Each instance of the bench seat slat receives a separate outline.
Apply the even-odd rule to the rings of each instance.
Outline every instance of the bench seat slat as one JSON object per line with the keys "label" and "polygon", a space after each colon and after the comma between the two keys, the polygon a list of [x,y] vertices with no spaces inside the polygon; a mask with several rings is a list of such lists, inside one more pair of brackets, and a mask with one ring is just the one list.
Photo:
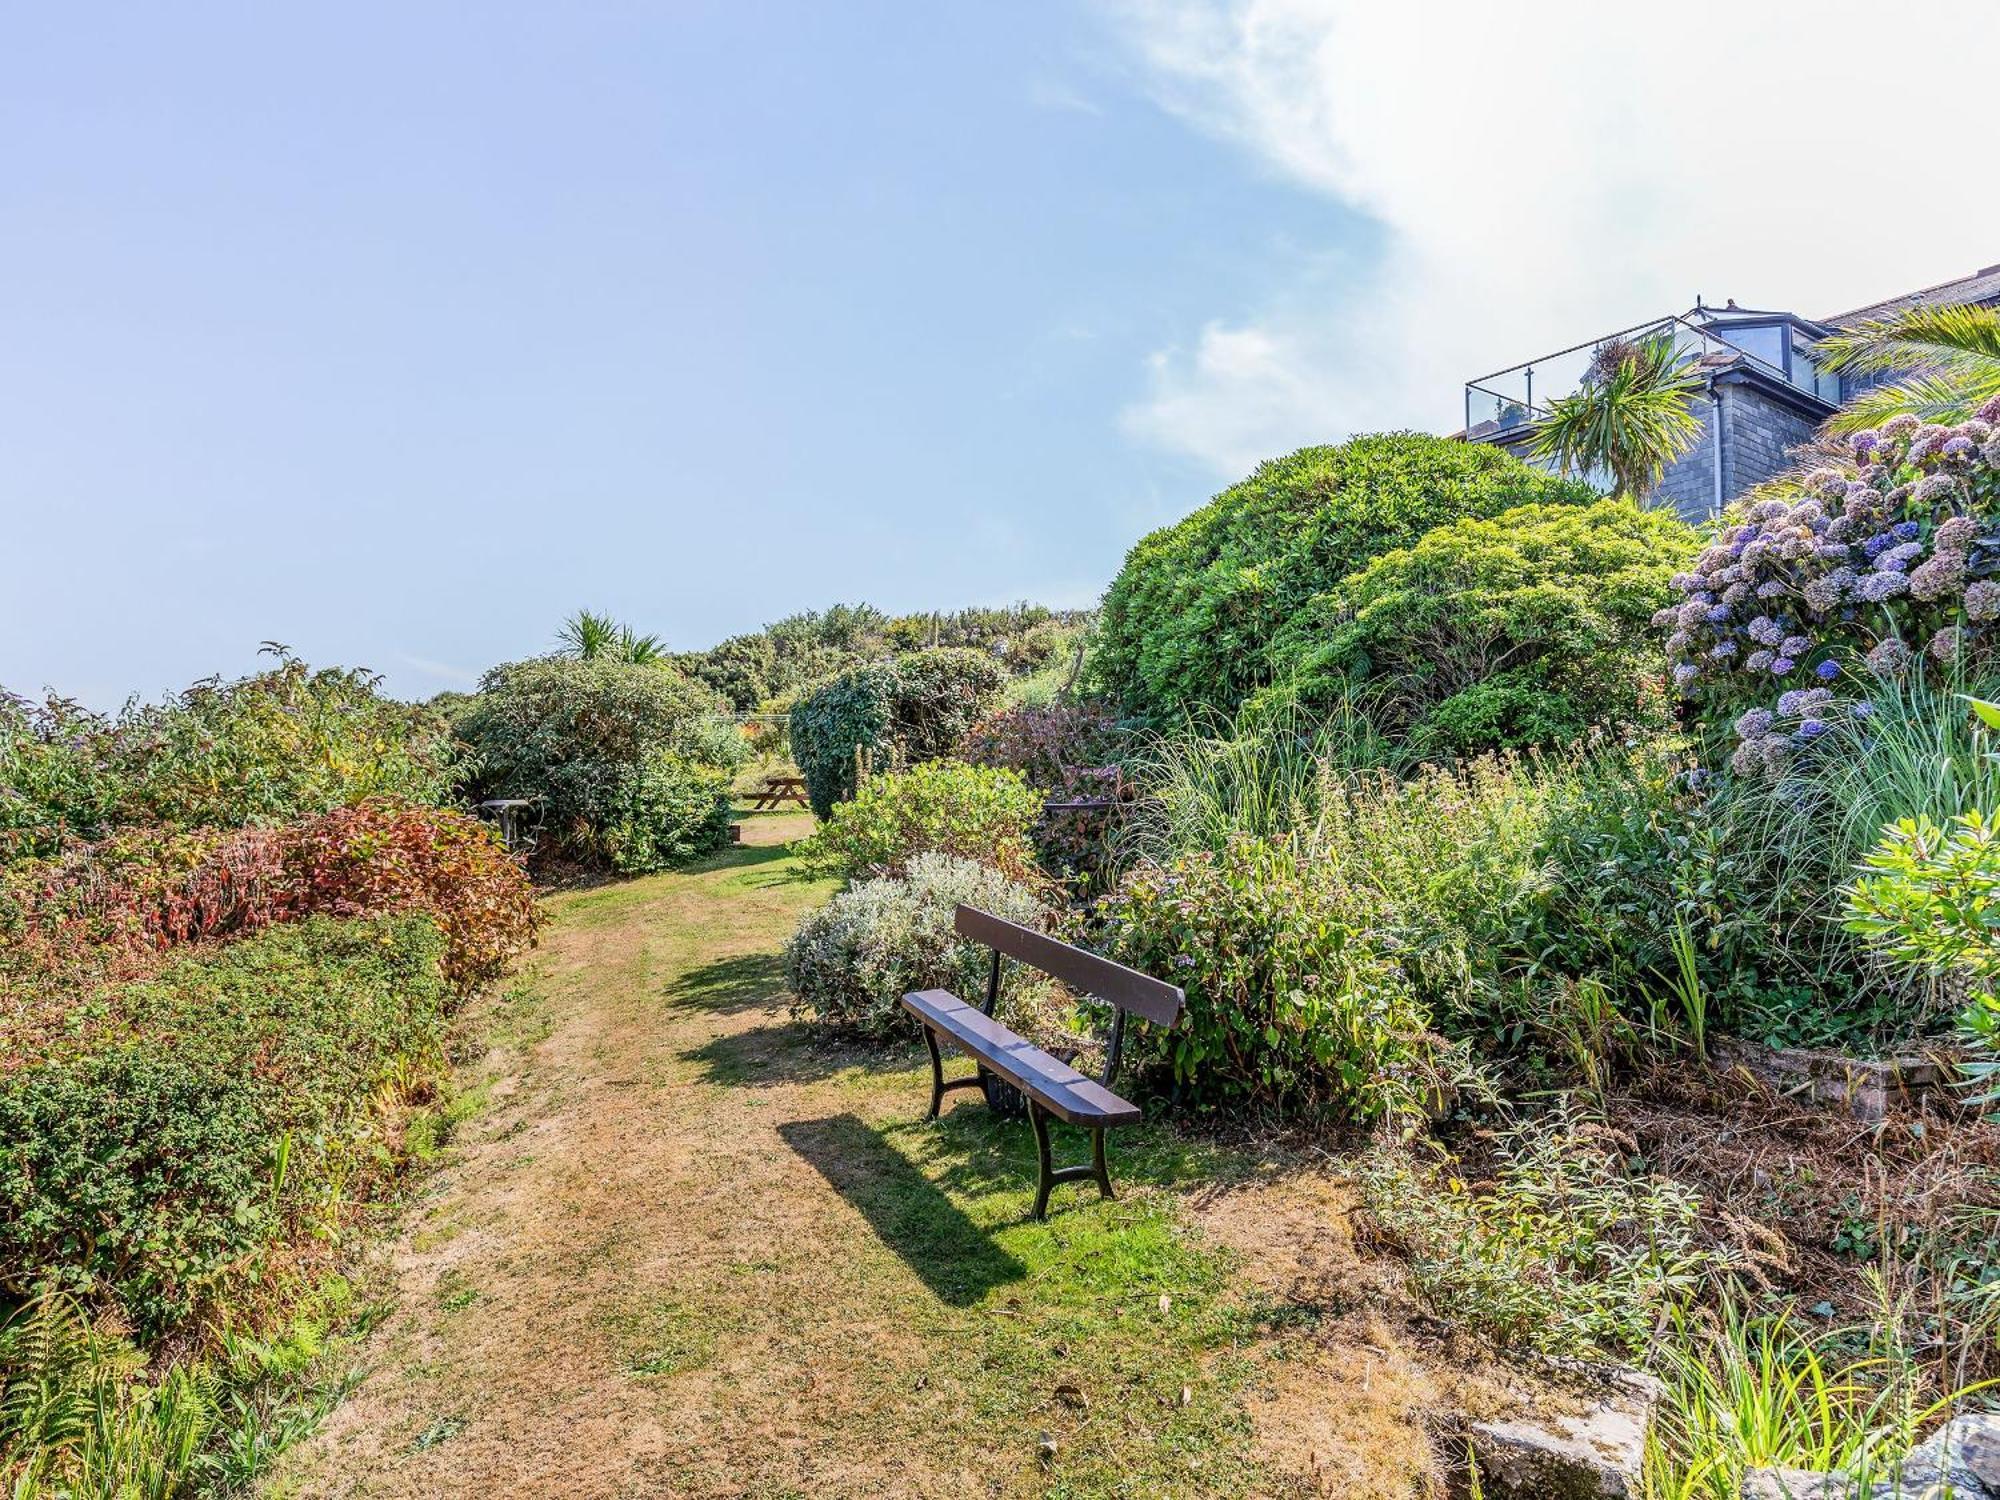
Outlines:
{"label": "bench seat slat", "polygon": [[991,1071],[1037,1099],[1051,1113],[1070,1123],[1092,1127],[1128,1124],[1144,1117],[1141,1109],[1020,1037],[976,1007],[941,989],[905,994],[901,1003],[940,1036]]}

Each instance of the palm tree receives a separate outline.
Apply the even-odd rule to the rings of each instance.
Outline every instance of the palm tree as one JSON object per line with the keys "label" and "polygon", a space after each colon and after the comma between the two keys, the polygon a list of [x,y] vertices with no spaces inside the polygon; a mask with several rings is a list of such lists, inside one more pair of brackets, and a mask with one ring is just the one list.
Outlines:
{"label": "palm tree", "polygon": [[1959,422],[2000,392],[2000,308],[1964,304],[1917,304],[1882,318],[1856,324],[1821,341],[1816,349],[1823,369],[1844,373],[1894,373],[1901,378],[1861,394],[1828,420],[1827,429],[1840,435],[1873,428],[1905,412],[1932,422]]}
{"label": "palm tree", "polygon": [[558,631],[558,650],[562,654],[586,660],[605,659],[637,664],[651,664],[663,661],[666,655],[665,644],[654,634],[640,635],[608,615],[582,608],[566,620]]}
{"label": "palm tree", "polygon": [[1703,425],[1692,409],[1692,398],[1702,383],[1692,361],[1680,356],[1670,335],[1661,334],[1635,341],[1611,341],[1600,348],[1578,392],[1551,402],[1548,413],[1538,421],[1528,450],[1534,457],[1555,462],[1563,474],[1605,470],[1612,476],[1615,493],[1641,503],[1661,481],[1668,465],[1696,443]]}

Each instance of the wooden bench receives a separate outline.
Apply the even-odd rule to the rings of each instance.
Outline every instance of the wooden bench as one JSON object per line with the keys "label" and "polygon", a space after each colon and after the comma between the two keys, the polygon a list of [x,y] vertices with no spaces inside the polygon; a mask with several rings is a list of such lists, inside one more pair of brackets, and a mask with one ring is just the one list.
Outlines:
{"label": "wooden bench", "polygon": [[[1104,1154],[1104,1130],[1141,1119],[1141,1109],[1111,1091],[1120,1064],[1127,1013],[1170,1028],[1184,1009],[1184,993],[1175,986],[975,908],[959,905],[954,914],[955,932],[993,949],[984,1004],[977,1007],[942,989],[905,994],[901,1003],[921,1022],[933,1069],[933,1089],[928,1118],[937,1119],[946,1091],[983,1085],[989,1073],[1021,1091],[1037,1143],[1039,1170],[1034,1218],[1045,1219],[1051,1188],[1058,1183],[1093,1177],[1103,1198],[1114,1197]],[[1015,959],[1113,1007],[1103,1075],[1094,1080],[1025,1040],[995,1020],[1005,958]],[[1092,1138],[1090,1164],[1053,1168],[1048,1121],[1050,1116],[1087,1130]],[[938,1041],[942,1039],[974,1060],[979,1070],[971,1077],[946,1080]]]}
{"label": "wooden bench", "polygon": [[754,812],[775,810],[784,803],[791,802],[802,808],[809,806],[803,777],[795,776],[772,775],[764,778],[760,788],[750,794],[754,800],[750,811]]}

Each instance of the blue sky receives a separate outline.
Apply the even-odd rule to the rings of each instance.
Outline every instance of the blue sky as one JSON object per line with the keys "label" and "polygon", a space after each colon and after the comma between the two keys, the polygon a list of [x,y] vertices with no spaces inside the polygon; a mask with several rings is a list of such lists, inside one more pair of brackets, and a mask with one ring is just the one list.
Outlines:
{"label": "blue sky", "polygon": [[[250,666],[267,637],[319,661],[372,665],[410,697],[465,685],[488,664],[545,648],[561,615],[588,604],[694,648],[800,608],[864,598],[894,611],[1013,599],[1092,603],[1132,541],[1268,454],[1368,427],[1450,427],[1460,378],[1689,302],[1696,289],[1824,311],[2000,261],[2000,214],[1989,201],[1933,200],[1927,236],[1844,236],[1829,222],[1743,223],[1758,174],[1662,119],[1687,73],[1648,63],[1659,39],[1581,5],[1565,34],[1487,33],[1446,5],[1412,19],[1334,0],[1174,0],[1128,4],[733,4],[5,6],[0,59],[0,505],[8,564],[0,604],[0,683],[21,692],[51,685],[101,706]],[[1738,45],[1779,52],[1806,33],[1842,52],[1824,8],[1776,4]],[[1825,148],[1827,124],[1773,99],[1762,119],[1771,148]],[[1917,18],[1993,32],[1985,10],[1937,1]]]}

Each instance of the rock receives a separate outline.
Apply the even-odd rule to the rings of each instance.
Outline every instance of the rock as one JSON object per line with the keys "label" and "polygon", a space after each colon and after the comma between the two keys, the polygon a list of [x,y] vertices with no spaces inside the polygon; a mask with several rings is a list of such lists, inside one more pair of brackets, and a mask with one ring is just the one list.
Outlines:
{"label": "rock", "polygon": [[1899,1468],[1899,1488],[1886,1492],[1897,1495],[1951,1495],[1956,1500],[1990,1500],[2000,1493],[2000,1416],[1970,1413],[1955,1418],[1910,1452]]}
{"label": "rock", "polygon": [[1599,1397],[1583,1412],[1557,1414],[1541,1422],[1503,1421],[1474,1423],[1467,1434],[1485,1495],[1504,1500],[1634,1500],[1641,1495],[1641,1471],[1648,1430],[1663,1387],[1651,1377],[1628,1371],[1611,1372]]}
{"label": "rock", "polygon": [[[1867,1500],[1936,1500],[1947,1495],[1953,1500],[2000,1500],[2000,1415],[1962,1414],[1912,1450],[1891,1475],[1868,1487]],[[1744,1500],[1856,1500],[1856,1481],[1844,1474],[1766,1468],[1746,1474],[1740,1492]]]}
{"label": "rock", "polygon": [[1851,1485],[1846,1476],[1838,1473],[1819,1473],[1792,1469],[1771,1468],[1752,1470],[1745,1474],[1739,1493],[1743,1500],[1851,1500]]}

